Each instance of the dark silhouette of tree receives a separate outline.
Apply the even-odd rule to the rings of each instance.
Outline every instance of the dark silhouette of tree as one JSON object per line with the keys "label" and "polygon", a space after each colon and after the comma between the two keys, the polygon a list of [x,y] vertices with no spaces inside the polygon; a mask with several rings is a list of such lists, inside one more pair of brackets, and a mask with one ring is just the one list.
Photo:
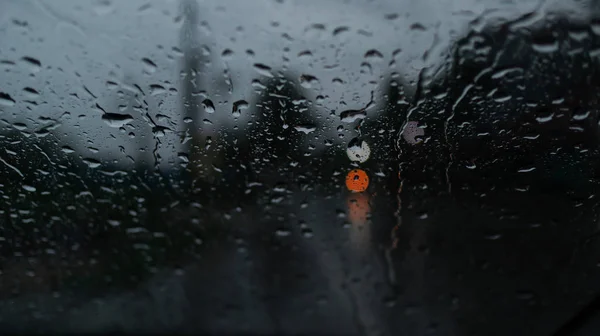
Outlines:
{"label": "dark silhouette of tree", "polygon": [[[13,155],[0,155],[0,176],[4,177],[1,190],[0,235],[3,239],[0,245],[0,260],[17,268],[25,261],[37,272],[38,287],[44,290],[61,290],[67,287],[73,291],[83,290],[92,295],[103,293],[108,288],[134,287],[153,273],[154,269],[194,255],[200,233],[190,222],[190,216],[182,218],[170,204],[182,197],[171,190],[172,181],[148,169],[124,171],[111,163],[80,156],[51,133],[47,134],[41,130],[36,131],[41,137],[21,131],[9,130],[0,134],[0,151]],[[26,287],[26,280],[19,278],[1,288],[0,296],[16,295],[23,291],[34,292],[38,289]],[[57,271],[53,272],[41,271],[44,265]],[[153,236],[155,232],[165,235],[161,240]]]}
{"label": "dark silhouette of tree", "polygon": [[308,183],[312,175],[318,176],[314,164],[318,164],[321,157],[313,147],[320,132],[321,122],[315,114],[311,104],[305,97],[293,75],[274,72],[276,77],[265,80],[265,89],[250,100],[252,105],[246,112],[252,114],[247,126],[241,124],[238,130],[231,130],[224,133],[223,151],[225,159],[223,176],[231,190],[240,190],[240,198],[251,199],[256,198],[255,193],[244,195],[249,183],[259,183],[264,185],[257,190],[268,190],[277,183],[289,184],[290,186]]}
{"label": "dark silhouette of tree", "polygon": [[[225,165],[225,158],[229,155],[227,147],[226,130],[213,129],[213,125],[206,125],[204,121],[223,117],[224,111],[215,112],[215,103],[208,94],[206,79],[209,74],[207,65],[211,64],[211,68],[217,67],[211,63],[211,56],[206,53],[207,50],[198,31],[201,24],[200,9],[196,0],[181,0],[183,23],[180,33],[180,44],[184,53],[181,68],[181,77],[182,107],[181,124],[185,126],[181,135],[183,146],[180,155],[188,159],[182,175],[188,190],[193,195],[192,199],[199,201],[207,207],[220,207],[223,203],[215,198],[218,194],[213,191],[219,187],[225,188],[236,179],[236,175],[230,176],[232,170]],[[213,91],[223,90],[224,81],[211,78],[217,84],[212,86]]]}
{"label": "dark silhouette of tree", "polygon": [[[593,268],[594,248],[583,251],[579,245],[596,231],[594,190],[598,187],[598,84],[600,79],[597,62],[589,57],[589,50],[595,50],[600,42],[587,26],[561,19],[548,18],[526,28],[514,28],[510,22],[471,32],[459,40],[453,48],[446,78],[439,80],[412,107],[408,118],[426,127],[423,144],[413,145],[400,140],[404,186],[402,197],[404,223],[415,228],[422,227],[424,248],[428,265],[452,265],[446,279],[451,279],[456,273],[467,274],[468,282],[458,296],[471,302],[479,302],[482,293],[487,293],[492,280],[486,280],[481,269],[458,262],[485,251],[484,263],[498,270],[509,270],[510,277],[493,282],[493,286],[510,292],[521,286],[536,288],[536,297],[527,300],[533,304],[538,298],[550,298],[568,282],[583,281],[562,275]],[[503,305],[468,312],[482,316],[501,316],[509,311],[514,314],[521,305],[516,300]],[[467,324],[459,333],[476,334],[489,329],[489,322]],[[505,323],[506,333],[516,332],[516,322]],[[527,322],[532,312],[519,309]],[[534,232],[525,224],[540,225]],[[453,238],[444,248],[445,237]],[[491,244],[490,239],[498,239],[499,245]],[[555,307],[564,308],[562,300]]]}
{"label": "dark silhouette of tree", "polygon": [[282,173],[288,171],[292,168],[288,163],[293,162],[305,161],[304,155],[307,151],[307,135],[300,130],[305,129],[315,129],[319,126],[306,98],[291,74],[277,73],[275,77],[267,80],[266,87],[256,99],[256,114],[249,129],[245,131],[246,141],[241,145],[240,150],[245,155],[245,161],[250,162],[253,170],[260,174],[263,170],[270,173],[275,169]]}
{"label": "dark silhouette of tree", "polygon": [[[247,127],[242,127],[236,132],[228,132],[226,144],[226,166],[230,172],[227,178],[230,182],[228,187],[232,192],[229,197],[235,199],[245,209],[249,218],[261,218],[256,223],[251,222],[243,229],[258,272],[259,292],[264,293],[263,299],[268,311],[275,319],[276,325],[283,317],[282,310],[291,308],[280,298],[291,297],[304,290],[310,285],[298,278],[297,274],[311,271],[305,267],[310,264],[306,250],[295,251],[296,243],[286,244],[276,233],[291,230],[294,220],[291,216],[289,201],[293,194],[301,192],[306,187],[314,188],[322,183],[321,176],[332,174],[321,171],[323,155],[315,149],[311,151],[311,146],[316,146],[316,141],[322,141],[323,125],[312,105],[298,83],[298,77],[292,73],[273,71],[274,77],[261,79],[265,88],[250,99],[251,105],[247,112],[252,114]],[[303,238],[294,233],[292,239],[300,244]],[[249,190],[249,194],[235,192]]]}

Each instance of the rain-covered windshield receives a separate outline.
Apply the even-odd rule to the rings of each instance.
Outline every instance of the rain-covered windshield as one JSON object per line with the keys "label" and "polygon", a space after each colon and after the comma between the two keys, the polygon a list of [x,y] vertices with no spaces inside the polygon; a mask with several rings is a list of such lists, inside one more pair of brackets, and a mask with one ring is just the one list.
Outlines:
{"label": "rain-covered windshield", "polygon": [[82,0],[0,0],[0,330],[19,332],[87,332],[312,335],[597,335],[600,316],[594,313],[600,307],[598,218],[600,165],[600,7],[595,1],[275,0]]}

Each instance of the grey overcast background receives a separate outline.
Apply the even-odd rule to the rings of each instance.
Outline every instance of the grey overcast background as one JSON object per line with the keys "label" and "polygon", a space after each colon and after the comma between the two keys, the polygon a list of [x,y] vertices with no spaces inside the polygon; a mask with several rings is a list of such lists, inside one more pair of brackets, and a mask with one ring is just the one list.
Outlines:
{"label": "grey overcast background", "polygon": [[[197,88],[215,103],[216,112],[210,118],[211,126],[205,126],[206,132],[236,125],[242,130],[253,111],[252,92],[257,89],[251,81],[266,78],[253,65],[257,63],[266,65],[274,71],[285,69],[298,76],[309,75],[317,78],[302,85],[306,98],[313,103],[319,95],[318,111],[326,116],[333,111],[365,107],[373,90],[380,96],[379,84],[393,73],[403,77],[409,90],[421,69],[429,67],[433,72],[443,62],[454,39],[466,31],[469,22],[480,16],[483,22],[516,17],[539,8],[538,13],[557,12],[583,19],[592,13],[591,6],[580,1],[449,1],[437,0],[415,1],[340,1],[324,0],[292,1],[258,0],[198,1],[198,25],[186,34],[184,29],[183,6],[176,0],[155,1],[133,0],[126,1],[90,0],[81,1],[59,0],[49,1],[5,0],[0,2],[0,88],[17,102],[0,104],[0,118],[5,124],[23,123],[32,131],[49,125],[39,123],[39,116],[54,119],[51,134],[62,144],[86,156],[126,168],[136,159],[151,160],[151,153],[139,151],[151,142],[150,125],[135,110],[127,112],[135,119],[119,129],[100,120],[103,112],[96,107],[96,102],[107,112],[117,112],[119,99],[126,102],[128,97],[117,97],[118,88],[134,94],[138,87],[143,90],[152,115],[167,118],[156,123],[170,128],[159,148],[163,168],[177,159],[184,128],[179,100],[183,50],[192,47],[200,48],[207,62]],[[316,146],[328,139],[339,142],[333,122],[325,123],[319,131],[325,135]],[[248,100],[249,106],[236,121],[232,116],[232,103],[239,100]],[[29,86],[39,92],[43,102],[36,106],[26,103],[29,93],[22,90]],[[38,59],[40,66],[23,61],[23,56]],[[151,90],[150,86],[157,84],[165,89]],[[377,50],[379,55],[365,55],[370,50]],[[156,67],[150,66],[142,59],[149,59]],[[369,115],[376,117],[376,107]]]}

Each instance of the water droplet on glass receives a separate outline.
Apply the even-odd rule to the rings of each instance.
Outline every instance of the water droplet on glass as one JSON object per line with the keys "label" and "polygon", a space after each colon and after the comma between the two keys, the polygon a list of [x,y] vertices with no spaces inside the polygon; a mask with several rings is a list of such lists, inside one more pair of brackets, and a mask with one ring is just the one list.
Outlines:
{"label": "water droplet on glass", "polygon": [[272,73],[271,74],[271,69],[270,67],[260,63],[256,63],[255,65],[254,63],[254,69],[260,74],[267,77],[274,77]]}
{"label": "water droplet on glass", "polygon": [[145,57],[141,59],[144,64],[144,70],[149,73],[154,73],[156,70],[156,64],[151,60],[148,58]]}
{"label": "water droplet on glass", "polygon": [[13,68],[15,66],[15,62],[8,60],[0,60],[0,64],[3,68],[8,69]]}
{"label": "water droplet on glass", "polygon": [[114,89],[115,89],[119,86],[116,82],[112,81],[106,81],[106,83],[105,83],[107,88],[111,90]]}
{"label": "water droplet on glass", "polygon": [[314,76],[306,74],[302,74],[304,75],[301,75],[299,80],[300,84],[303,88],[309,89],[314,85],[318,84],[319,83],[318,79]]}
{"label": "water droplet on glass", "polygon": [[233,55],[233,51],[230,49],[226,49],[221,53],[221,57],[225,60],[229,60],[231,59]]}
{"label": "water droplet on glass", "polygon": [[83,162],[87,164],[89,168],[98,168],[101,164],[101,162],[95,159],[91,158],[85,158],[84,157]]}
{"label": "water droplet on glass", "polygon": [[168,127],[164,126],[157,125],[152,128],[152,133],[153,131],[154,136],[159,137],[163,137],[167,134],[165,133],[170,133],[174,131]]}
{"label": "water droplet on glass", "polygon": [[535,168],[537,167],[525,167],[518,170],[519,173],[526,173],[531,172],[537,169]]}
{"label": "water droplet on glass", "polygon": [[189,155],[186,153],[180,152],[179,154],[178,152],[178,157],[182,162],[187,163],[189,162]]}
{"label": "water droplet on glass", "polygon": [[314,233],[312,229],[308,228],[302,228],[302,230],[301,231],[304,238],[312,238],[314,235]]}
{"label": "water droplet on glass", "polygon": [[558,41],[550,41],[552,42],[534,43],[532,45],[532,49],[537,52],[540,53],[552,53],[557,51],[559,47],[559,45]]}
{"label": "water droplet on glass", "polygon": [[32,186],[26,185],[22,185],[22,188],[27,191],[30,192],[35,192],[36,190],[36,188]]}
{"label": "water droplet on glass", "polygon": [[366,118],[367,112],[363,109],[359,110],[350,110],[342,111],[340,114],[340,120],[343,122],[350,123],[355,121],[356,120],[362,119]]}
{"label": "water droplet on glass", "polygon": [[12,18],[12,23],[17,26],[20,27],[24,28],[28,26],[28,22],[23,20],[21,20],[14,18],[13,20]]}
{"label": "water droplet on glass", "polygon": [[286,229],[279,229],[274,233],[279,237],[286,237],[291,235],[291,231]]}
{"label": "water droplet on glass", "polygon": [[136,10],[139,12],[143,12],[151,8],[151,4],[149,3],[147,3],[142,5]]}
{"label": "water droplet on glass", "polygon": [[202,55],[207,57],[211,56],[211,51],[209,47],[205,45],[204,44],[201,48]]}
{"label": "water droplet on glass", "polygon": [[5,106],[9,106],[7,107],[13,106],[15,105],[15,101],[9,94],[2,92],[0,92],[0,105]]}
{"label": "water droplet on glass", "polygon": [[356,161],[362,163],[367,161],[370,155],[371,151],[369,146],[367,142],[363,140],[358,138],[353,138],[349,143],[346,151],[348,158],[352,161]]}
{"label": "water droplet on glass", "polygon": [[38,138],[40,137],[44,137],[50,134],[50,129],[47,127],[45,127],[38,130],[34,131],[34,133]]}
{"label": "water droplet on glass", "polygon": [[596,23],[598,22],[590,24],[590,28],[593,34],[600,36],[600,23]]}
{"label": "water droplet on glass", "polygon": [[349,27],[345,26],[342,26],[335,28],[332,33],[333,36],[338,36],[345,32],[347,32],[349,31]]}
{"label": "water droplet on glass", "polygon": [[499,79],[509,75],[520,74],[524,72],[525,71],[521,68],[516,67],[512,67],[510,68],[502,69],[494,73],[491,77],[493,79]]}
{"label": "water droplet on glass", "polygon": [[316,126],[314,125],[298,125],[294,127],[295,130],[301,132],[305,134],[308,134],[315,131],[316,130]]}
{"label": "water droplet on glass", "polygon": [[477,168],[476,164],[473,162],[469,162],[465,164],[465,167],[468,169],[473,170]]}
{"label": "water droplet on glass", "polygon": [[513,98],[512,97],[511,95],[504,95],[506,96],[494,97],[493,100],[498,103],[503,103],[508,101]]}
{"label": "water droplet on glass", "polygon": [[21,60],[26,66],[29,66],[32,72],[36,72],[40,71],[41,67],[41,62],[37,59],[30,57],[25,56],[27,57],[22,57]]}
{"label": "water droplet on glass", "polygon": [[166,91],[165,87],[161,85],[157,84],[154,84],[150,85],[150,95],[154,96],[157,95],[165,93]]}
{"label": "water droplet on glass", "polygon": [[120,221],[111,219],[107,221],[110,226],[116,227],[121,225],[121,222]]}
{"label": "water droplet on glass", "polygon": [[364,57],[368,59],[383,59],[383,54],[379,51],[375,49],[370,49],[372,50],[368,50],[365,54]]}
{"label": "water droplet on glass", "polygon": [[311,59],[313,55],[311,51],[307,50],[305,50],[298,53],[298,58],[302,60],[309,60]]}
{"label": "water droplet on glass", "polygon": [[324,32],[326,28],[324,24],[318,23],[314,23],[305,28],[304,33],[306,38],[309,39],[321,39]]}
{"label": "water droplet on glass", "polygon": [[426,27],[422,24],[417,22],[418,23],[415,23],[411,24],[410,28],[411,30],[420,31],[426,31]]}
{"label": "water droplet on glass", "polygon": [[572,115],[572,119],[576,121],[581,121],[587,119],[590,115],[590,111],[588,110],[583,110],[585,111],[580,111],[576,112]]}
{"label": "water droplet on glass", "polygon": [[14,123],[13,122],[13,127],[18,130],[21,131],[23,131],[27,129],[29,127],[26,124],[18,122]]}
{"label": "water droplet on glass", "polygon": [[206,113],[210,113],[211,114],[215,112],[215,107],[213,103],[210,99],[204,99],[202,103],[204,109]]}
{"label": "water droplet on glass", "polygon": [[255,88],[258,93],[259,90],[263,90],[266,89],[266,86],[261,83],[260,82],[259,80],[255,79],[254,79],[251,84],[253,88]]}
{"label": "water droplet on glass", "polygon": [[68,154],[73,153],[76,151],[71,148],[72,147],[67,146],[63,146],[61,149],[64,153]]}
{"label": "water droplet on glass", "polygon": [[39,96],[39,92],[36,90],[30,87],[26,87],[22,90],[31,98],[37,98]]}
{"label": "water droplet on glass", "polygon": [[554,113],[549,113],[548,115],[538,116],[536,117],[536,121],[539,123],[544,123],[548,122],[552,120],[554,116]]}
{"label": "water droplet on glass", "polygon": [[109,113],[104,113],[102,116],[102,120],[107,124],[112,127],[118,128],[121,127],[130,122],[133,121],[133,117],[129,114]]}
{"label": "water droplet on glass", "polygon": [[498,240],[502,238],[502,234],[498,233],[489,233],[484,236],[485,239],[490,240]]}
{"label": "water droplet on glass", "polygon": [[235,102],[234,101],[233,106],[232,113],[235,118],[238,118],[241,114],[241,110],[246,109],[249,107],[248,102],[244,100],[239,100]]}
{"label": "water droplet on glass", "polygon": [[363,74],[373,75],[373,72],[371,64],[367,62],[362,62],[360,66],[360,72]]}

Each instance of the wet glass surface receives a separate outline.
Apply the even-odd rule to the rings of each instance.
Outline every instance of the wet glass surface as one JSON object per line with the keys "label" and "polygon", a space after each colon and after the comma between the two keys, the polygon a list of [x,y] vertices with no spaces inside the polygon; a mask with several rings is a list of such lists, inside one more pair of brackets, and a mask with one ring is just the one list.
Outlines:
{"label": "wet glass surface", "polygon": [[599,189],[600,7],[593,1],[345,1],[298,1],[92,0],[0,1],[0,330],[27,332],[165,332],[296,335],[597,335],[600,284],[597,193]]}

